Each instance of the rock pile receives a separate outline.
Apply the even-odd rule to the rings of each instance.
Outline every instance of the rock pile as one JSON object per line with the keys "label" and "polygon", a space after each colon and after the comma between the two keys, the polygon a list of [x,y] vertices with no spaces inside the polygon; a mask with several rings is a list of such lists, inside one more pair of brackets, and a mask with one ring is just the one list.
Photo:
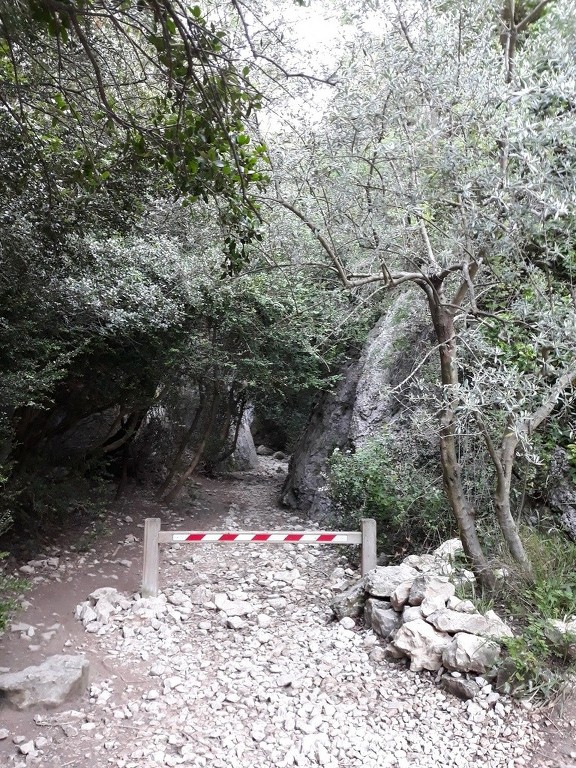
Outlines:
{"label": "rock pile", "polygon": [[121,610],[128,609],[131,605],[131,601],[112,587],[102,587],[92,592],[89,596],[88,600],[81,603],[76,607],[75,614],[75,618],[82,622],[87,632],[103,634],[103,628],[111,624],[115,616],[119,614]]}
{"label": "rock pile", "polygon": [[[474,578],[469,572],[458,573],[453,564],[454,556],[462,546],[458,540],[447,542],[430,555],[410,556],[399,566],[378,567],[371,571],[358,583],[332,601],[332,609],[338,618],[364,616],[364,623],[389,644],[385,648],[388,657],[394,659],[409,658],[411,671],[447,671],[447,678],[458,679],[465,673],[495,677],[497,663],[501,653],[500,640],[513,636],[512,630],[493,610],[481,615],[470,600],[460,600],[455,594],[455,581]],[[449,689],[465,698],[472,698],[477,687],[455,684],[448,679],[442,682]]]}

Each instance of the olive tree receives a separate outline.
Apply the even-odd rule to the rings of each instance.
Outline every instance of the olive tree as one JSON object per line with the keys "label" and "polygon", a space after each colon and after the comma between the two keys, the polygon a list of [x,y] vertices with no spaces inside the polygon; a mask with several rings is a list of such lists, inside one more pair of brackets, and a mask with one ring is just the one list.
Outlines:
{"label": "olive tree", "polygon": [[576,318],[574,292],[575,257],[573,248],[575,191],[571,168],[576,157],[575,69],[572,53],[576,27],[575,9],[569,2],[543,2],[524,8],[494,2],[476,3],[416,2],[367,4],[358,15],[339,72],[340,83],[321,114],[309,112],[290,142],[272,154],[276,170],[277,204],[296,217],[311,234],[330,271],[350,291],[373,285],[390,290],[411,284],[420,288],[435,334],[440,386],[436,412],[444,485],[474,571],[487,584],[494,578],[478,535],[474,508],[463,480],[460,439],[473,425],[478,441],[483,441],[495,473],[494,511],[511,555],[528,571],[530,567],[510,502],[513,468],[518,451],[529,456],[532,434],[556,411],[570,402],[576,381]]}

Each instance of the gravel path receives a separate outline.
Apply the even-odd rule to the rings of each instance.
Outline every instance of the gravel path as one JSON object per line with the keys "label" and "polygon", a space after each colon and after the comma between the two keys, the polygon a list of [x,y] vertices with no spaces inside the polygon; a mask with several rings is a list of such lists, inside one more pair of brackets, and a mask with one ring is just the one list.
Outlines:
{"label": "gravel path", "polygon": [[[109,624],[96,633],[85,632],[80,650],[102,662],[86,700],[72,710],[35,714],[38,734],[26,757],[16,745],[4,766],[152,768],[156,766],[206,766],[210,768],[262,768],[321,765],[336,768],[466,767],[509,768],[531,764],[530,755],[539,742],[540,716],[498,696],[487,685],[481,700],[468,704],[442,693],[434,684],[434,676],[410,673],[404,666],[386,662],[376,636],[347,620],[333,622],[328,606],[331,596],[357,577],[334,547],[293,545],[178,545],[163,550],[160,597],[146,600],[127,594]],[[268,477],[234,485],[237,500],[214,526],[231,529],[302,528],[303,523],[274,507],[270,477],[276,467],[268,465]]]}

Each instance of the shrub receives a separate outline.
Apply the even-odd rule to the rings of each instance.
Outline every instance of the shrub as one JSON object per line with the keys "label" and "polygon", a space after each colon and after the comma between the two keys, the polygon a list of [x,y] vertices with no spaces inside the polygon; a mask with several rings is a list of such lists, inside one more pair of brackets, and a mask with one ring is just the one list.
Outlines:
{"label": "shrub", "polygon": [[455,525],[447,506],[441,487],[441,480],[433,475],[429,466],[416,466],[405,451],[403,456],[400,448],[388,434],[368,441],[355,453],[335,451],[330,462],[329,481],[329,492],[339,524],[356,525],[360,518],[369,517],[377,520],[379,551],[391,560],[400,559],[413,551],[420,552],[438,545],[442,541],[454,535]]}
{"label": "shrub", "polygon": [[[0,633],[4,630],[11,613],[16,606],[14,597],[14,593],[18,592],[27,587],[27,582],[5,574],[0,570]],[[0,536],[8,530],[12,524],[12,518],[8,512],[0,513]],[[0,552],[0,561],[6,557],[8,553]]]}
{"label": "shrub", "polygon": [[576,617],[576,545],[554,528],[522,528],[523,543],[534,567],[530,578],[510,564],[504,569],[505,578],[499,580],[496,589],[489,594],[474,594],[473,587],[463,596],[472,598],[480,611],[485,609],[487,597],[499,613],[505,613],[514,628],[515,636],[502,640],[506,653],[503,665],[504,690],[516,696],[535,694],[545,697],[555,695],[562,689],[567,678],[576,668],[576,636],[559,628],[554,622]]}

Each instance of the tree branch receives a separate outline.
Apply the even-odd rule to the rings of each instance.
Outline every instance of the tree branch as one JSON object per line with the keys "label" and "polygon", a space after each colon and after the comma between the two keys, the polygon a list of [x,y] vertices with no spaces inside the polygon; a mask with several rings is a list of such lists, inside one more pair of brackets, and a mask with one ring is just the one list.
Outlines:
{"label": "tree branch", "polygon": [[541,424],[550,416],[561,394],[570,387],[576,385],[576,365],[567,370],[557,381],[548,397],[544,402],[533,414],[522,421],[521,427],[524,432],[529,435],[536,431]]}
{"label": "tree branch", "polygon": [[546,7],[552,0],[542,0],[516,27],[517,32],[521,32],[525,30],[528,26],[538,20],[542,15]]}

